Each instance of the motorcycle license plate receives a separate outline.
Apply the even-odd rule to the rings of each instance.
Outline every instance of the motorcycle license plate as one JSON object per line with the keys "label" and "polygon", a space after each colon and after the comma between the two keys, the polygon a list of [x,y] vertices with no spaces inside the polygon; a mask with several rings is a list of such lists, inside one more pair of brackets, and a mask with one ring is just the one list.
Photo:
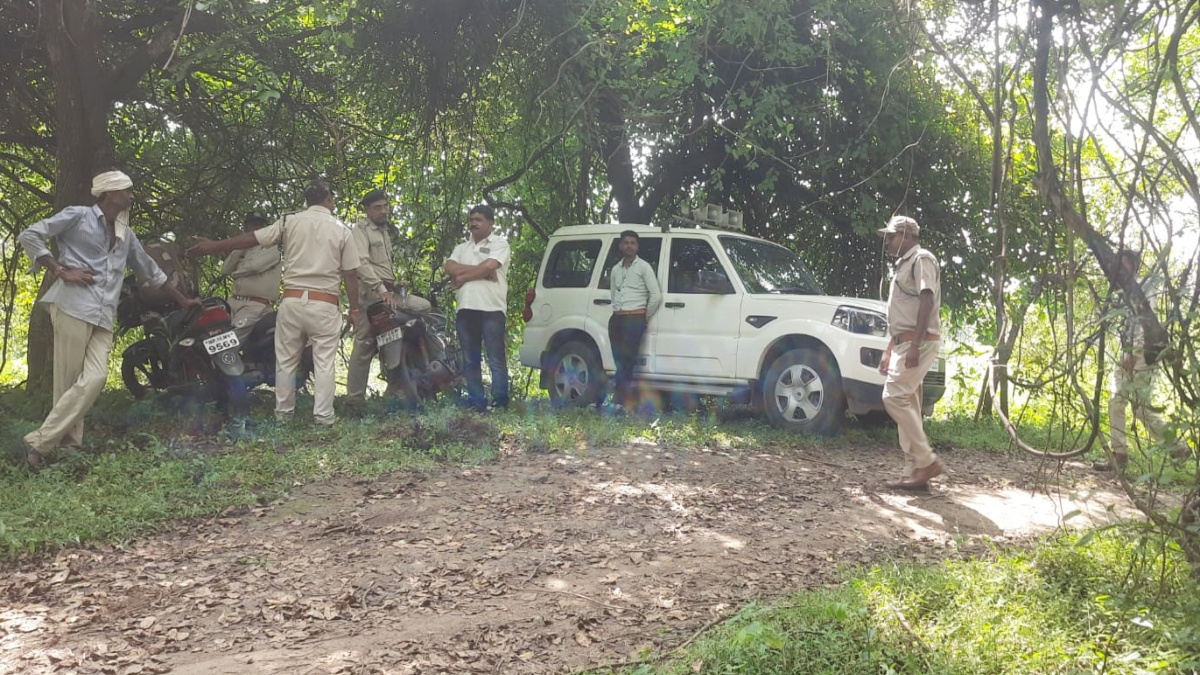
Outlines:
{"label": "motorcycle license plate", "polygon": [[403,334],[401,327],[397,327],[383,333],[377,337],[377,345],[382,346],[396,341],[401,339]]}
{"label": "motorcycle license plate", "polygon": [[240,343],[235,332],[232,331],[205,339],[203,344],[208,354],[212,355],[224,351],[238,347]]}

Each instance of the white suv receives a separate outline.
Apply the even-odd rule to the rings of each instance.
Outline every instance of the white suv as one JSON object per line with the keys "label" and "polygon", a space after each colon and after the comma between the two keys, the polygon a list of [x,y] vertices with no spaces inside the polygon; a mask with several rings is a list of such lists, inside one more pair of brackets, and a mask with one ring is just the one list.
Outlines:
{"label": "white suv", "polygon": [[[860,416],[885,416],[881,398],[883,379],[876,368],[887,345],[885,305],[877,300],[826,296],[800,258],[784,247],[740,233],[716,229],[607,224],[562,227],[552,234],[534,287],[526,294],[524,335],[519,358],[524,365],[541,369],[540,383],[555,404],[584,406],[598,403],[606,393],[608,374],[616,371],[606,326],[611,315],[608,272],[619,258],[619,232],[629,229],[640,234],[639,255],[655,267],[663,292],[663,305],[650,321],[637,368],[642,387],[669,392],[728,396],[738,402],[759,405],[774,424],[807,433],[835,434],[848,412]],[[945,391],[945,360],[941,355],[924,381],[923,408],[929,412]]]}

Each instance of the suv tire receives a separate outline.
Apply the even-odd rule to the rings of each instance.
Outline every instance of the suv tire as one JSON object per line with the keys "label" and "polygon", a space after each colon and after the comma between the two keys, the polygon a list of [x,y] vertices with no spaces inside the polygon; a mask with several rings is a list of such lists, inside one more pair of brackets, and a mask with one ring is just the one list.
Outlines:
{"label": "suv tire", "polygon": [[557,407],[587,407],[600,403],[606,384],[606,377],[599,354],[594,347],[579,341],[570,341],[561,346],[552,354],[549,372],[549,395],[552,404]]}
{"label": "suv tire", "polygon": [[763,384],[763,410],[772,424],[793,431],[817,435],[831,435],[839,432],[845,414],[842,387],[840,375],[831,358],[822,352],[809,348],[801,348],[788,351],[776,358],[770,366]]}

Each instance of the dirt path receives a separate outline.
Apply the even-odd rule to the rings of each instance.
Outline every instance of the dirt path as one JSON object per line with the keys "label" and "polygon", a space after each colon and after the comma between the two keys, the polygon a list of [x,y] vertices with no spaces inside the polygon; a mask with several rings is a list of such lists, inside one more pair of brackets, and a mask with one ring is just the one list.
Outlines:
{"label": "dirt path", "polygon": [[[898,463],[897,450],[877,448],[845,449],[819,456],[811,450],[786,455],[683,450],[636,444],[575,454],[513,454],[484,466],[367,481],[326,483],[301,489],[284,504],[187,525],[119,551],[68,550],[51,561],[9,569],[0,580],[0,673],[556,673],[673,648],[753,599],[771,600],[797,589],[829,583],[839,565],[891,557],[933,559],[945,556],[947,545],[968,546],[977,535],[1010,540],[1056,528],[1062,515],[1082,511],[1067,524],[1079,526],[1130,513],[1113,488],[1076,465],[1050,477],[1032,461],[974,453],[944,452],[950,475],[933,493],[913,496],[878,489]],[[1031,494],[1029,487],[1049,480],[1059,487]]]}

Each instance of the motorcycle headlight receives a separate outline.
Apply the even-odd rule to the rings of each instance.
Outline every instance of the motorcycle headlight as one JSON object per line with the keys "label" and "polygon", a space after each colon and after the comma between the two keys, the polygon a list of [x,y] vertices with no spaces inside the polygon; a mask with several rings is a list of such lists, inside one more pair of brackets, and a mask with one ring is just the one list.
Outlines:
{"label": "motorcycle headlight", "polygon": [[888,333],[887,319],[884,315],[874,312],[858,308],[846,307],[839,307],[836,311],[831,323],[835,326],[852,333],[886,337]]}

